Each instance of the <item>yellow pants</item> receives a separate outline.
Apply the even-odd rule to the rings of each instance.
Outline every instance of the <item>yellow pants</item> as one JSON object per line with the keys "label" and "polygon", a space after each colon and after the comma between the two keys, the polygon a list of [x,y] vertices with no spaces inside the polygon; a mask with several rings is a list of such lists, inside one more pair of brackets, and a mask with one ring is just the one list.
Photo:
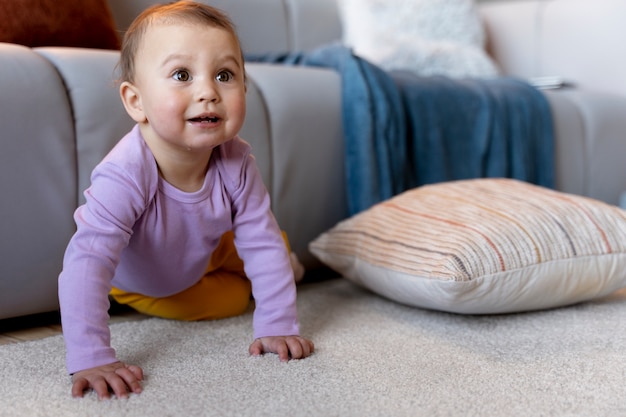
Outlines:
{"label": "yellow pants", "polygon": [[[114,287],[110,294],[116,302],[129,306],[141,313],[162,318],[188,321],[217,319],[235,316],[243,313],[247,310],[251,297],[251,284],[245,274],[242,261],[237,254],[234,244],[234,237],[232,232],[227,232],[222,237],[216,249],[211,256],[209,264],[202,278],[193,286],[181,292],[168,297],[158,298],[123,291]],[[289,245],[285,232],[283,237],[289,251]]]}

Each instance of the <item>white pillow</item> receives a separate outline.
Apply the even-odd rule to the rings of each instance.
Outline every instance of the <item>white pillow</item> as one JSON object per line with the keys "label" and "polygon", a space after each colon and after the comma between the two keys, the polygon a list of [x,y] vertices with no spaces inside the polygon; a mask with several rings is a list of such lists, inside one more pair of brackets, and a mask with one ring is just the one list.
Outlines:
{"label": "white pillow", "polygon": [[507,313],[555,307],[579,302],[606,295],[626,285],[626,211],[593,199],[563,193],[509,179],[476,179],[425,186],[408,191],[343,221],[313,241],[309,248],[321,261],[356,283],[392,300],[412,306],[465,314]]}
{"label": "white pillow", "polygon": [[481,20],[472,0],[338,0],[344,34],[343,41],[358,55],[386,70],[409,70],[421,75],[443,75],[455,78],[470,77],[491,77],[499,74],[496,66],[484,51],[485,35]]}

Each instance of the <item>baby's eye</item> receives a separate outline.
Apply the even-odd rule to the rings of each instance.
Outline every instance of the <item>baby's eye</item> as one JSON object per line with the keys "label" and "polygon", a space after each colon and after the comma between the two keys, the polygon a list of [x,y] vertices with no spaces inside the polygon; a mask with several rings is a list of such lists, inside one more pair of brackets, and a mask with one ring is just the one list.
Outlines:
{"label": "baby's eye", "polygon": [[229,71],[224,70],[219,72],[216,77],[216,80],[220,82],[227,82],[233,79],[233,74]]}
{"label": "baby's eye", "polygon": [[175,71],[172,77],[177,81],[181,81],[184,82],[186,81],[190,81],[192,77],[191,76],[187,70],[178,70],[176,71]]}

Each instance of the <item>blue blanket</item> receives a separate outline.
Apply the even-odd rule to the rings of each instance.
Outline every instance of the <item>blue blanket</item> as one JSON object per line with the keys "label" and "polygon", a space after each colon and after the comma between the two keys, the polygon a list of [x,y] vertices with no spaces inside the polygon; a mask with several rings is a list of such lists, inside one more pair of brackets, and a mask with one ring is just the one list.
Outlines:
{"label": "blue blanket", "polygon": [[453,180],[484,177],[510,177],[548,187],[554,187],[554,152],[552,119],[549,106],[543,94],[521,80],[505,77],[490,79],[452,79],[445,77],[420,77],[407,72],[388,72],[352,54],[350,50],[340,45],[328,45],[313,51],[277,55],[247,56],[246,60],[333,68],[340,73],[342,81],[342,118],[344,129],[346,156],[345,160],[349,216],[362,211],[403,191],[425,184]]}

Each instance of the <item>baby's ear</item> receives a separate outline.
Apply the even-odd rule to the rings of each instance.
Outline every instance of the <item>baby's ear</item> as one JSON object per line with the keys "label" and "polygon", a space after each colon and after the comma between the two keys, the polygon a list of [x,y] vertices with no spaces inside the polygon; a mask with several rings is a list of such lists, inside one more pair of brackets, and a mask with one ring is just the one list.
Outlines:
{"label": "baby's ear", "polygon": [[130,117],[137,123],[142,123],[146,121],[146,116],[144,112],[139,91],[137,87],[129,82],[126,81],[121,83],[120,88],[120,95],[125,108]]}

